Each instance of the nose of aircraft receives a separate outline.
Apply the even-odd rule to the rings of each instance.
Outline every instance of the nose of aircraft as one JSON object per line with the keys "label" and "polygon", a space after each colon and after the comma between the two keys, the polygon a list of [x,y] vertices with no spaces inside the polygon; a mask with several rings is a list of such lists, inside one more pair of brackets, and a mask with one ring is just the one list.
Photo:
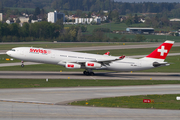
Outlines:
{"label": "nose of aircraft", "polygon": [[10,56],[11,55],[9,50],[8,52],[7,50],[6,54]]}

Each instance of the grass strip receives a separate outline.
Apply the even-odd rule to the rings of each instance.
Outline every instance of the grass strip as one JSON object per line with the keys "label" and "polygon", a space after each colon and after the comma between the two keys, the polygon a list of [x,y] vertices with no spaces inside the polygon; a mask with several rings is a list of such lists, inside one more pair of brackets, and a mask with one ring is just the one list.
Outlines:
{"label": "grass strip", "polygon": [[46,80],[47,79],[0,79],[0,88],[30,88],[47,87],[67,87],[92,86],[123,86],[140,85],[149,85],[166,84],[180,84],[180,81],[176,80],[162,81],[164,80],[80,80],[62,79],[49,79],[47,83]]}
{"label": "grass strip", "polygon": [[[144,108],[163,109],[180,109],[180,101],[177,101],[176,98],[178,96],[180,96],[180,94],[168,94],[164,95],[149,95],[131,96],[120,97],[110,98],[92,99],[91,100],[79,101],[71,103],[68,103],[72,105],[87,106],[106,107],[112,107],[129,108]],[[143,99],[150,99],[154,101],[155,102],[149,103],[143,103]]]}
{"label": "grass strip", "polygon": [[[95,43],[91,42],[91,43],[89,42],[85,43],[87,42],[82,43],[84,42],[78,43],[79,42],[75,43],[68,42],[66,43],[43,43],[43,42],[39,44],[35,43],[23,44],[24,43],[16,44],[0,44],[0,50],[6,50],[10,49],[9,50],[15,47],[38,47],[47,49],[62,48],[80,47],[86,47],[101,46],[112,46],[123,45],[123,42],[104,42],[100,43],[99,41],[99,43],[93,42]],[[153,44],[153,42],[149,43],[137,42],[132,43],[134,42],[129,42],[124,44],[129,45],[133,45],[148,44]]]}

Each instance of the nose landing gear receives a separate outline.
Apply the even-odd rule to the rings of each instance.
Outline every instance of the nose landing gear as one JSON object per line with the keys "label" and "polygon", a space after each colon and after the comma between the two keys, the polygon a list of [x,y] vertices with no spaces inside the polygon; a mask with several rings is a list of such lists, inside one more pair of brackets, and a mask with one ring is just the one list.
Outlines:
{"label": "nose landing gear", "polygon": [[21,61],[22,65],[21,63],[21,67],[24,67],[24,61]]}

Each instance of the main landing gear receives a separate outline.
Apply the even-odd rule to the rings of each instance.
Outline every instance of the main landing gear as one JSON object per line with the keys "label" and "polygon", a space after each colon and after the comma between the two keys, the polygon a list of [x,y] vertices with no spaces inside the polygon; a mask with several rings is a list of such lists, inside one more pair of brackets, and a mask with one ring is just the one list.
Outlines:
{"label": "main landing gear", "polygon": [[93,76],[94,74],[94,72],[90,70],[86,70],[82,73],[85,75],[88,75]]}
{"label": "main landing gear", "polygon": [[21,67],[24,67],[24,61],[21,61],[22,65],[21,63]]}

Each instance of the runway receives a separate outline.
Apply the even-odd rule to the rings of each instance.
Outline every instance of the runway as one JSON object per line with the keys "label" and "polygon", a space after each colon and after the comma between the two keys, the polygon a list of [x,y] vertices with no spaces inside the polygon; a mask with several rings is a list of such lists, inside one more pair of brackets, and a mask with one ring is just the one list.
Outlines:
{"label": "runway", "polygon": [[83,79],[85,80],[90,79],[95,80],[97,79],[102,80],[100,79],[107,80],[180,80],[180,73],[153,73],[149,72],[145,73],[141,72],[132,72],[134,73],[128,72],[95,72],[95,75],[93,76],[87,76],[82,74],[84,73],[80,72],[53,72],[35,71],[0,71],[0,78],[7,78],[16,79],[14,78],[23,79],[60,79]]}
{"label": "runway", "polygon": [[[152,94],[179,94],[180,89],[180,85],[153,85],[151,86],[134,86],[112,87],[84,87],[62,88],[38,88],[16,89],[1,89],[0,94],[0,100],[5,102],[0,102],[0,119],[7,120],[19,120],[23,119],[32,120],[36,119],[37,120],[57,120],[61,119],[72,120],[76,119],[81,120],[88,119],[92,120],[96,119],[105,120],[110,120],[108,119],[115,120],[119,119],[128,120],[149,120],[153,119],[160,120],[167,120],[171,119],[175,120],[179,120],[180,116],[180,110],[167,110],[145,109],[138,109],[116,108],[108,108],[88,107],[70,106],[65,104],[73,101],[90,99],[95,98],[99,98],[121,96],[143,95]],[[53,105],[46,105],[46,103],[50,103]],[[28,103],[21,103],[23,102],[30,102]]]}

